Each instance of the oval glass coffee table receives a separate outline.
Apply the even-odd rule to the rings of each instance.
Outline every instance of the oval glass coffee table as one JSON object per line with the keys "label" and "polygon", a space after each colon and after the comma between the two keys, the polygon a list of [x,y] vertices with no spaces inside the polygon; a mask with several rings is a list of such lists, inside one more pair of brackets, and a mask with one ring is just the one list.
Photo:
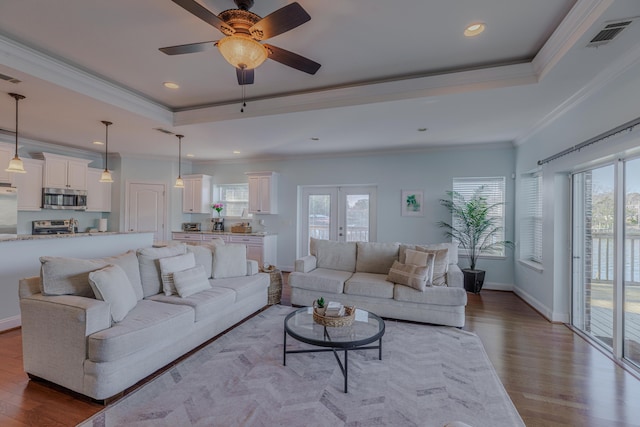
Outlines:
{"label": "oval glass coffee table", "polygon": [[[355,318],[352,325],[340,327],[326,327],[317,323],[313,319],[313,307],[303,307],[287,315],[284,321],[284,332],[283,363],[286,367],[286,354],[300,353],[323,352],[332,351],[340,367],[344,377],[344,392],[347,393],[348,365],[348,350],[379,349],[379,360],[382,360],[382,337],[385,331],[385,322],[378,316],[365,310],[356,309]],[[287,350],[287,334],[299,341],[323,348],[296,350]],[[344,351],[344,364],[339,358],[338,351]],[[378,345],[370,346],[366,345],[378,341]]]}

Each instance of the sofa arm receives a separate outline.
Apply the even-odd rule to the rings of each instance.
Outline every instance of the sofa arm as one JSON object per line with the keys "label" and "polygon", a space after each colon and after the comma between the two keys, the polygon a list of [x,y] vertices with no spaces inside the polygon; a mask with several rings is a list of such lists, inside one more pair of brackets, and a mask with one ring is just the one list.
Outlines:
{"label": "sofa arm", "polygon": [[260,271],[259,270],[258,262],[254,260],[249,260],[248,258],[247,263],[247,276],[251,276],[256,274]]}
{"label": "sofa arm", "polygon": [[87,357],[87,337],[95,332],[111,327],[110,304],[99,300],[76,296],[45,296],[38,294],[32,296],[20,298],[22,330],[23,362],[25,371],[83,394],[84,374],[83,366]]}
{"label": "sofa arm", "polygon": [[307,273],[317,268],[317,258],[312,255],[308,255],[295,261],[295,271],[298,272]]}
{"label": "sofa arm", "polygon": [[464,277],[463,273],[460,268],[457,264],[449,264],[447,273],[446,278],[447,286],[451,287],[455,287],[464,288]]}

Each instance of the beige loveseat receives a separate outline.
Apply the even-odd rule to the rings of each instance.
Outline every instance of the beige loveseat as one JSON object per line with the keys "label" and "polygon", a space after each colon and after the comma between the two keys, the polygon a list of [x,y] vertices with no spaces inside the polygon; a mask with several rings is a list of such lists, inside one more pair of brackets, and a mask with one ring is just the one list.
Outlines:
{"label": "beige loveseat", "polygon": [[44,379],[97,400],[110,398],[267,305],[268,274],[258,273],[258,263],[246,259],[246,250],[243,245],[228,245],[205,247],[180,244],[161,248],[145,248],[115,256],[91,260],[51,257],[42,257],[41,276],[20,280],[20,301],[22,324],[24,369],[30,376]]}
{"label": "beige loveseat", "polygon": [[[397,243],[345,242],[311,239],[310,254],[295,261],[295,271],[288,276],[291,289],[291,300],[294,305],[312,305],[314,300],[322,296],[325,301],[335,301],[365,309],[384,317],[459,327],[464,326],[467,296],[463,286],[463,274],[457,264],[458,260],[457,246],[447,243],[432,245],[408,245]],[[414,275],[417,267],[406,263],[408,252],[413,256],[417,252],[433,253],[433,260],[422,272],[422,286],[399,284],[403,277]]]}

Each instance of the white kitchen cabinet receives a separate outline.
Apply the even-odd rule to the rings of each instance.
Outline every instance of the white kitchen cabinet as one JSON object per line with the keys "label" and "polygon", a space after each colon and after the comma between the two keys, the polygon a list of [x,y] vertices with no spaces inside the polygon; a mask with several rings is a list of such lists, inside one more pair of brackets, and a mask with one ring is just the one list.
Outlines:
{"label": "white kitchen cabinet", "polygon": [[47,188],[76,189],[74,190],[87,190],[87,176],[88,164],[92,161],[48,153],[41,153],[41,157],[45,160],[44,167],[43,186]]}
{"label": "white kitchen cabinet", "polygon": [[277,178],[278,174],[274,172],[249,172],[245,174],[248,176],[249,200],[249,213],[256,214],[277,214]]}
{"label": "white kitchen cabinet", "polygon": [[184,243],[197,245],[202,242],[202,234],[200,233],[172,232],[172,240],[179,241]]}
{"label": "white kitchen cabinet", "polygon": [[112,184],[110,183],[98,182],[104,169],[91,168],[87,168],[87,212],[111,212],[111,198]]}
{"label": "white kitchen cabinet", "polygon": [[187,175],[183,177],[184,184],[183,195],[183,213],[211,213],[212,187],[212,177],[207,175]]}
{"label": "white kitchen cabinet", "polygon": [[17,202],[19,211],[40,211],[42,204],[43,163],[41,160],[24,158],[23,162],[26,173],[12,173],[11,181],[12,185],[18,189],[18,198]]}
{"label": "white kitchen cabinet", "polygon": [[5,170],[8,166],[10,161],[15,155],[15,146],[11,146],[7,144],[0,144],[0,182],[5,183],[10,183],[12,176],[10,175],[15,175],[15,173],[8,172]]}
{"label": "white kitchen cabinet", "polygon": [[277,265],[277,258],[276,254],[277,248],[277,236],[273,235],[256,236],[256,235],[245,236],[244,235],[229,235],[229,243],[238,243],[246,245],[247,253],[247,259],[252,259],[258,262],[259,267],[266,264]]}

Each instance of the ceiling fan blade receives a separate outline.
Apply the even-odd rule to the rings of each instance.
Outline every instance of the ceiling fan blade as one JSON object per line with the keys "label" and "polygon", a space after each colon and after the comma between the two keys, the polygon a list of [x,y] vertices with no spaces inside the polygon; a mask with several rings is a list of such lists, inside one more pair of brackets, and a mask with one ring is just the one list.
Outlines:
{"label": "ceiling fan blade", "polygon": [[236,68],[236,72],[239,85],[243,85],[252,84],[254,83],[254,69],[246,69]]}
{"label": "ceiling fan blade", "polygon": [[176,55],[192,53],[207,51],[215,48],[216,41],[208,41],[204,42],[194,43],[189,44],[179,45],[159,48],[160,51],[168,55]]}
{"label": "ceiling fan blade", "polygon": [[263,18],[251,27],[249,31],[254,38],[258,40],[265,40],[288,31],[310,20],[310,15],[296,1],[277,10]]}
{"label": "ceiling fan blade", "polygon": [[172,0],[173,2],[189,12],[227,35],[235,33],[235,30],[213,13],[198,3],[193,0]]}
{"label": "ceiling fan blade", "polygon": [[269,50],[269,54],[268,58],[281,63],[282,64],[307,73],[312,75],[316,73],[321,66],[321,64],[292,52],[267,44],[263,44]]}

